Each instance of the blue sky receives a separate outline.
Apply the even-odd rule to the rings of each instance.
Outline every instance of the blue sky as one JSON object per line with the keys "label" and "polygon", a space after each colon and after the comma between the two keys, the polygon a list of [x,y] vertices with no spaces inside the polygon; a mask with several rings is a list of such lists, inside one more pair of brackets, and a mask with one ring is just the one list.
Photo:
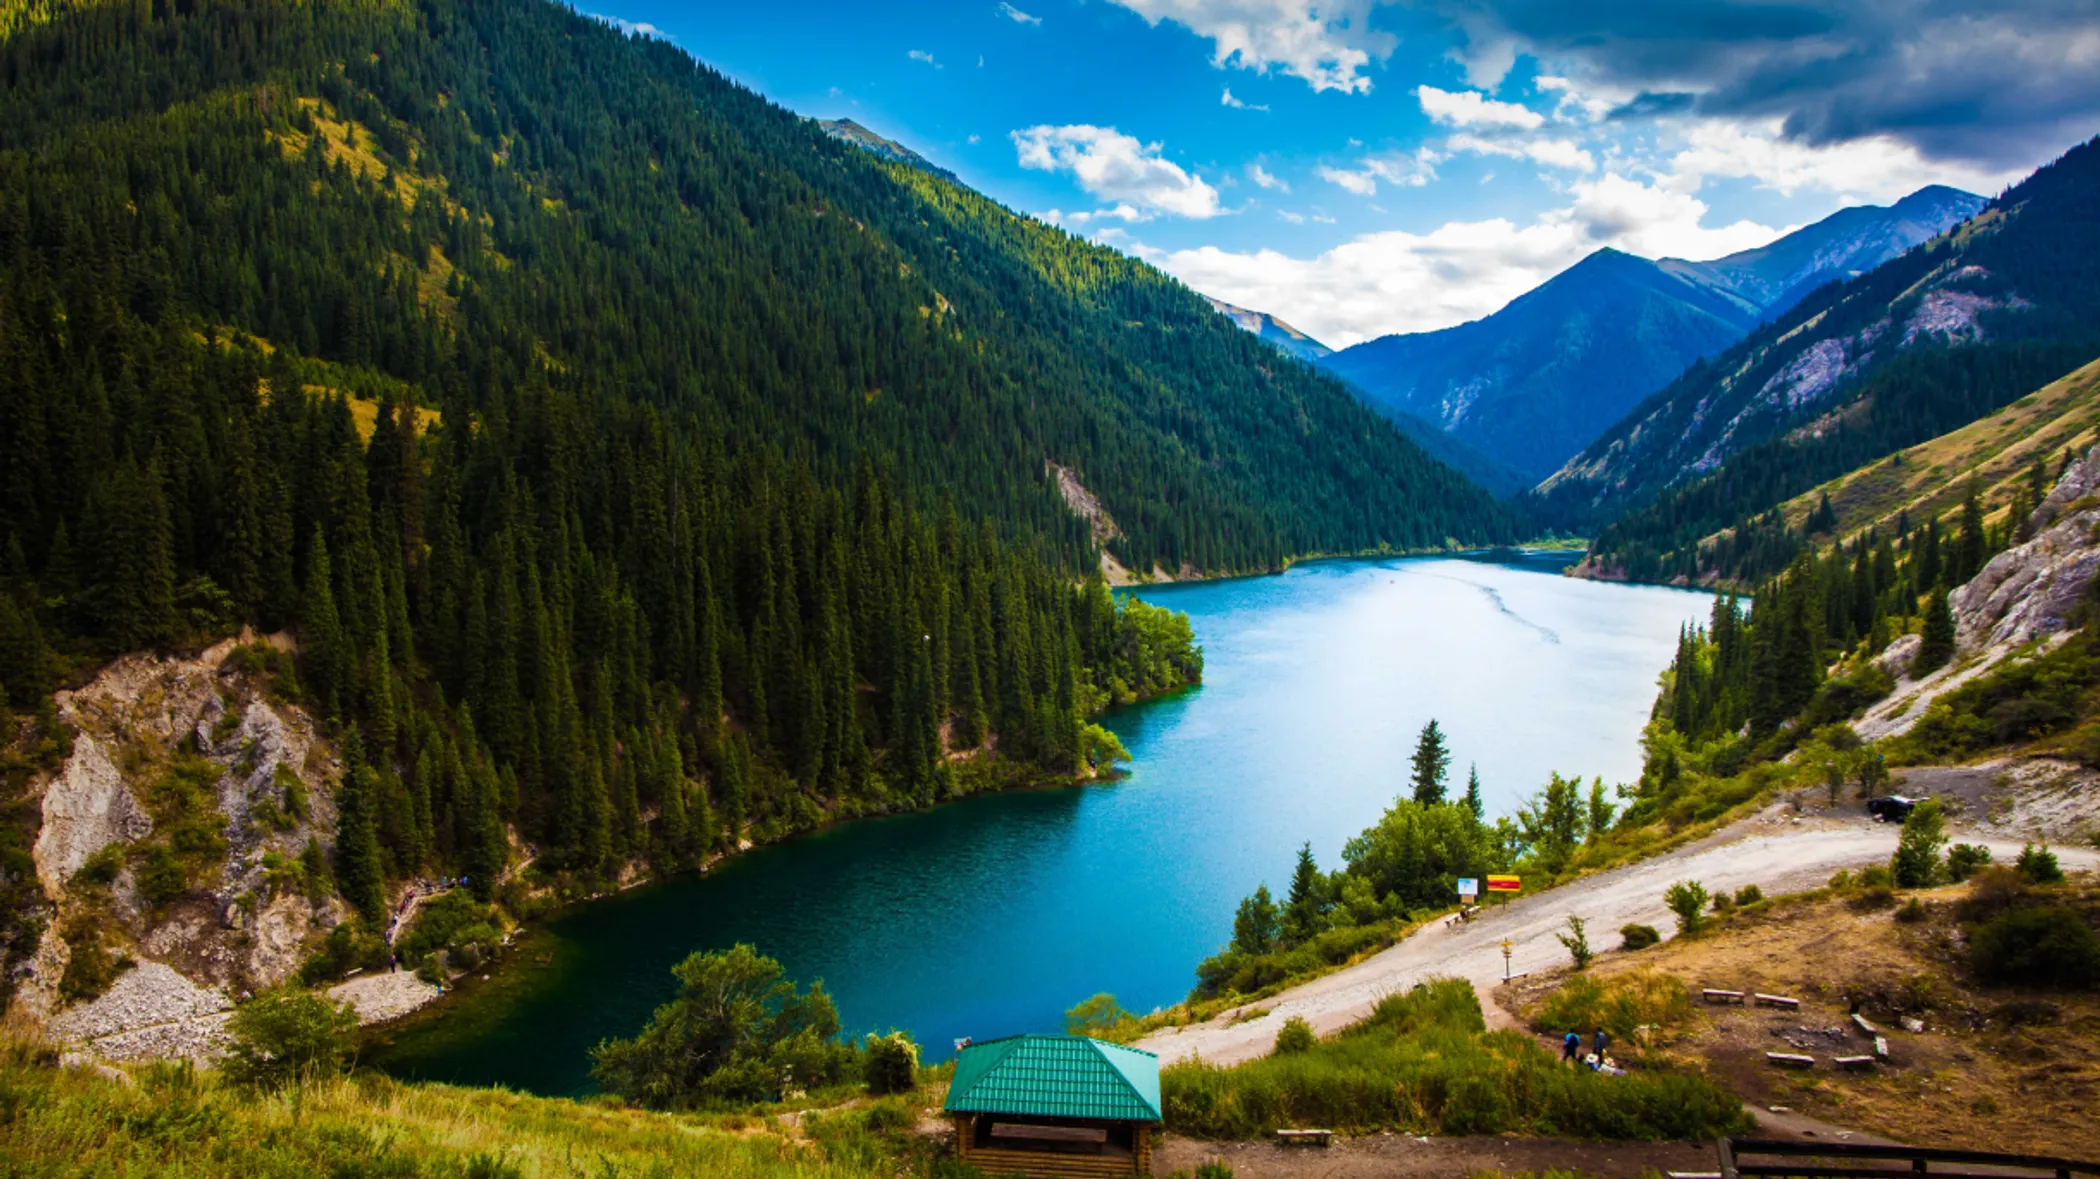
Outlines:
{"label": "blue sky", "polygon": [[1885,203],[1930,182],[1991,193],[2100,128],[2100,16],[2093,0],[2005,0],[1989,5],[1927,0],[1641,0],[1573,5],[1562,0],[1042,0],[764,5],[621,0],[602,16],[669,38],[713,66],[807,116],[849,117],[914,148],[1002,202],[1151,260],[1207,293],[1274,313],[1334,345],[1476,319],[1603,245],[1651,256],[1719,257],[1858,202]]}

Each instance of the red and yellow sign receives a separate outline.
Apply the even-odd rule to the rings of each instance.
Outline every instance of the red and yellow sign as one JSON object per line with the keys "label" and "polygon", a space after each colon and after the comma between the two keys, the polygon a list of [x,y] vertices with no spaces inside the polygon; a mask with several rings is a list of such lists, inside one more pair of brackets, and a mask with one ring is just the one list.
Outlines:
{"label": "red and yellow sign", "polygon": [[1489,892],[1516,892],[1521,891],[1521,878],[1517,876],[1501,875],[1488,875],[1486,879],[1486,887]]}

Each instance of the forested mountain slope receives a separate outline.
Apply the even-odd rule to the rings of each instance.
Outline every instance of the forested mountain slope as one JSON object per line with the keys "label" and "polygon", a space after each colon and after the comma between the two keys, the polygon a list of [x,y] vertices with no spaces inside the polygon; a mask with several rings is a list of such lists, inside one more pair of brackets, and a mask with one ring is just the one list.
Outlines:
{"label": "forested mountain slope", "polygon": [[[882,161],[696,65],[683,51],[534,0],[331,3],[231,0],[206,6],[8,5],[0,45],[0,675],[7,703],[37,712],[4,760],[7,958],[33,947],[44,902],[26,868],[39,788],[69,755],[48,694],[118,652],[289,628],[299,649],[274,690],[309,707],[341,750],[329,884],[373,922],[392,877],[465,872],[487,891],[526,845],[535,885],[590,888],[641,863],[670,868],[834,817],[913,806],[1020,777],[1087,774],[1109,750],[1084,719],[1105,704],[1186,684],[1201,666],[1185,621],[1075,582],[1095,565],[1091,537],[1045,478],[1046,459],[1077,471],[1114,513],[1127,565],[1261,570],[1294,554],[1511,539],[1514,517],[1324,379],[1276,358],[1172,280],[910,167]],[[202,857],[170,885],[231,905],[233,883]],[[181,750],[144,748],[132,775],[151,782]]]}
{"label": "forested mountain slope", "polygon": [[1616,519],[1597,537],[1592,567],[1643,579],[1679,576],[1690,566],[1683,547],[1856,467],[1989,414],[2100,354],[2100,143],[2087,143],[2015,186],[1964,225],[1846,284],[1824,287],[1790,312],[1656,394],[1540,486],[1530,502],[1545,518],[1570,528]]}

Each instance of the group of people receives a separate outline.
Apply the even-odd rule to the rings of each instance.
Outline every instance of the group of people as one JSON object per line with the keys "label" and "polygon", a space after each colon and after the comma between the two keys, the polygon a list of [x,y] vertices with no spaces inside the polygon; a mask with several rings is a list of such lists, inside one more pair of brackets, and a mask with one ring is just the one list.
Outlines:
{"label": "group of people", "polygon": [[1582,1051],[1582,1038],[1578,1032],[1570,1030],[1563,1040],[1563,1061],[1576,1067],[1583,1068],[1605,1075],[1623,1075],[1625,1071],[1606,1052],[1609,1038],[1601,1026],[1594,1034],[1594,1049],[1586,1055]]}

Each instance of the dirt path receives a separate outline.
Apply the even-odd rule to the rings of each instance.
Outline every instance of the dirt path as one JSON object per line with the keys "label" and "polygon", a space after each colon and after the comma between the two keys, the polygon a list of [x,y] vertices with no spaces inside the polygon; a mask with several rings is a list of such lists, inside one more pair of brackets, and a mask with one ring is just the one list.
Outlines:
{"label": "dirt path", "polygon": [[1336,1138],[1329,1148],[1252,1143],[1216,1143],[1168,1135],[1154,1156],[1154,1175],[1191,1172],[1201,1163],[1216,1159],[1230,1166],[1238,1179],[1439,1179],[1483,1173],[1515,1174],[1570,1170],[1605,1179],[1627,1179],[1669,1171],[1713,1171],[1718,1163],[1712,1144],[1594,1142],[1544,1138],[1465,1137],[1417,1137],[1401,1133]]}
{"label": "dirt path", "polygon": [[[1237,1010],[1225,1012],[1208,1022],[1154,1033],[1137,1044],[1169,1062],[1197,1055],[1212,1063],[1231,1064],[1267,1054],[1284,1019],[1301,1015],[1322,1035],[1363,1020],[1383,997],[1435,975],[1467,978],[1484,997],[1503,979],[1502,941],[1511,942],[1509,970],[1521,975],[1565,962],[1566,950],[1555,940],[1570,912],[1586,919],[1593,945],[1614,945],[1621,925],[1640,922],[1668,932],[1674,925],[1661,899],[1671,882],[1696,879],[1716,892],[1755,883],[1771,895],[1822,886],[1836,870],[1886,861],[1894,849],[1899,828],[1860,818],[1790,818],[1777,805],[1706,840],[1492,909],[1471,923],[1453,928],[1437,923],[1361,963],[1248,1006],[1267,1013],[1228,1027]],[[2065,868],[2100,868],[2100,853],[2063,847],[2057,853]],[[2001,862],[2017,855],[2021,844],[1971,832],[1965,837],[1987,844]],[[1491,1024],[1510,1027],[1508,1014],[1487,1002]]]}

